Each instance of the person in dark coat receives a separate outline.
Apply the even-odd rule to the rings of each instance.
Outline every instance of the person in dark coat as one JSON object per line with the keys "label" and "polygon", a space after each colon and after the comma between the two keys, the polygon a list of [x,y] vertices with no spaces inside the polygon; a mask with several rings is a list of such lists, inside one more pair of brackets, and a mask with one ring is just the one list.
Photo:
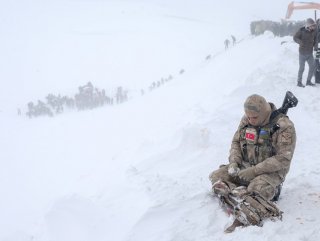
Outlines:
{"label": "person in dark coat", "polygon": [[312,86],[316,85],[311,82],[312,75],[313,76],[314,75],[315,65],[315,61],[313,55],[313,48],[315,44],[315,38],[316,32],[315,34],[316,25],[313,19],[309,18],[308,18],[304,27],[300,28],[296,33],[293,38],[294,41],[299,44],[299,66],[298,77],[297,82],[298,80],[297,86],[301,87],[305,87],[302,83],[302,77],[305,67],[305,62],[307,62],[309,67],[309,68],[306,85]]}

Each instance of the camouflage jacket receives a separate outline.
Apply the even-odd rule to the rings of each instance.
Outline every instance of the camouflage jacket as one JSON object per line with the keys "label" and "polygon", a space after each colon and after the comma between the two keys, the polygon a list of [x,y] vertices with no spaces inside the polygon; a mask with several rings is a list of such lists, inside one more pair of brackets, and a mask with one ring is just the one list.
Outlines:
{"label": "camouflage jacket", "polygon": [[293,39],[295,42],[299,44],[299,53],[303,55],[305,55],[312,54],[314,45],[315,45],[315,41],[316,35],[314,30],[312,31],[308,31],[305,27],[301,27],[294,36]]}
{"label": "camouflage jacket", "polygon": [[[251,127],[245,115],[242,119],[239,126],[233,138],[230,151],[229,162],[232,163],[236,162],[242,169],[251,166],[255,166],[256,175],[277,173],[283,181],[289,170],[295,147],[296,141],[296,135],[294,125],[287,116],[283,115],[273,121],[271,125],[278,124],[278,129],[269,137],[270,151],[267,156],[256,153],[251,154],[256,156],[254,163],[250,161],[250,152],[255,152],[264,151],[267,149],[260,148],[262,141],[259,134],[252,149],[245,150],[248,146],[248,140],[254,135],[247,129]],[[260,130],[266,130],[271,126],[270,117],[267,125],[257,128]],[[270,103],[272,110],[276,109],[274,105]]]}

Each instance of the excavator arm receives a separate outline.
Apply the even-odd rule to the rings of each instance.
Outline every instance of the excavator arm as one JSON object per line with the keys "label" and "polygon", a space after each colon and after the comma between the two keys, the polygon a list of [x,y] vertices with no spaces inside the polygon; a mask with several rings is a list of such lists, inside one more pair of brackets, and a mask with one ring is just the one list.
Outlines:
{"label": "excavator arm", "polygon": [[286,15],[286,19],[290,19],[291,16],[294,10],[311,9],[320,10],[320,3],[310,2],[291,2],[288,6]]}

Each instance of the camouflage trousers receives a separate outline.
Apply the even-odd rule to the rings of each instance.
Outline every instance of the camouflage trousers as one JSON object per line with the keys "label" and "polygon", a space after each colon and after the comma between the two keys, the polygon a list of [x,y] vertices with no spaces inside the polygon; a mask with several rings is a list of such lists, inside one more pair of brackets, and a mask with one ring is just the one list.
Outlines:
{"label": "camouflage trousers", "polygon": [[[256,177],[250,181],[251,182],[246,184],[248,193],[254,193],[258,194],[268,201],[272,200],[276,193],[277,188],[283,181],[279,175],[275,173],[269,174],[263,174]],[[212,184],[213,184],[220,180],[224,182],[229,186],[230,190],[232,190],[239,186],[245,186],[237,177],[231,177],[228,173],[228,165],[222,165],[218,170],[214,171],[210,174],[209,178]]]}

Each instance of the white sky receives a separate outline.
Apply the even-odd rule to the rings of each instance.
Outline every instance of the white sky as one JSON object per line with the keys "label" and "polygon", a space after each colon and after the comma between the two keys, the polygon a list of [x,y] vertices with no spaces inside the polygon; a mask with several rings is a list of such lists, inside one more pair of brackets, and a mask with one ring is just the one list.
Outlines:
{"label": "white sky", "polygon": [[[224,39],[231,34],[241,38],[249,34],[249,21],[264,19],[278,21],[285,16],[288,1],[221,1],[217,2],[209,0],[195,1],[188,1],[176,0],[130,1],[120,0],[116,1],[68,0],[49,1],[31,0],[14,0],[12,1],[2,1],[0,12],[0,33],[2,37],[0,41],[0,77],[7,87],[0,90],[1,102],[7,104],[0,106],[3,111],[23,106],[28,102],[43,98],[51,91],[56,93],[73,94],[77,86],[91,81],[104,88],[113,89],[119,85],[127,85],[131,89],[138,84],[143,86],[190,64],[194,52],[202,53],[219,48]],[[303,19],[313,13],[309,11],[294,12],[293,19]],[[184,35],[184,43],[177,45],[169,41],[167,34],[173,35],[177,39]],[[188,21],[198,25],[198,31],[191,32],[186,29],[188,25]],[[174,25],[162,29],[171,17],[176,20]],[[163,46],[153,46],[157,38],[162,40]],[[140,32],[146,32],[150,34],[141,39]],[[142,55],[144,61],[136,61],[138,55]],[[203,39],[202,45],[197,47],[198,39]],[[182,66],[174,66],[179,59]],[[148,17],[150,21],[144,23],[144,17]],[[158,24],[161,18],[164,24]]]}

